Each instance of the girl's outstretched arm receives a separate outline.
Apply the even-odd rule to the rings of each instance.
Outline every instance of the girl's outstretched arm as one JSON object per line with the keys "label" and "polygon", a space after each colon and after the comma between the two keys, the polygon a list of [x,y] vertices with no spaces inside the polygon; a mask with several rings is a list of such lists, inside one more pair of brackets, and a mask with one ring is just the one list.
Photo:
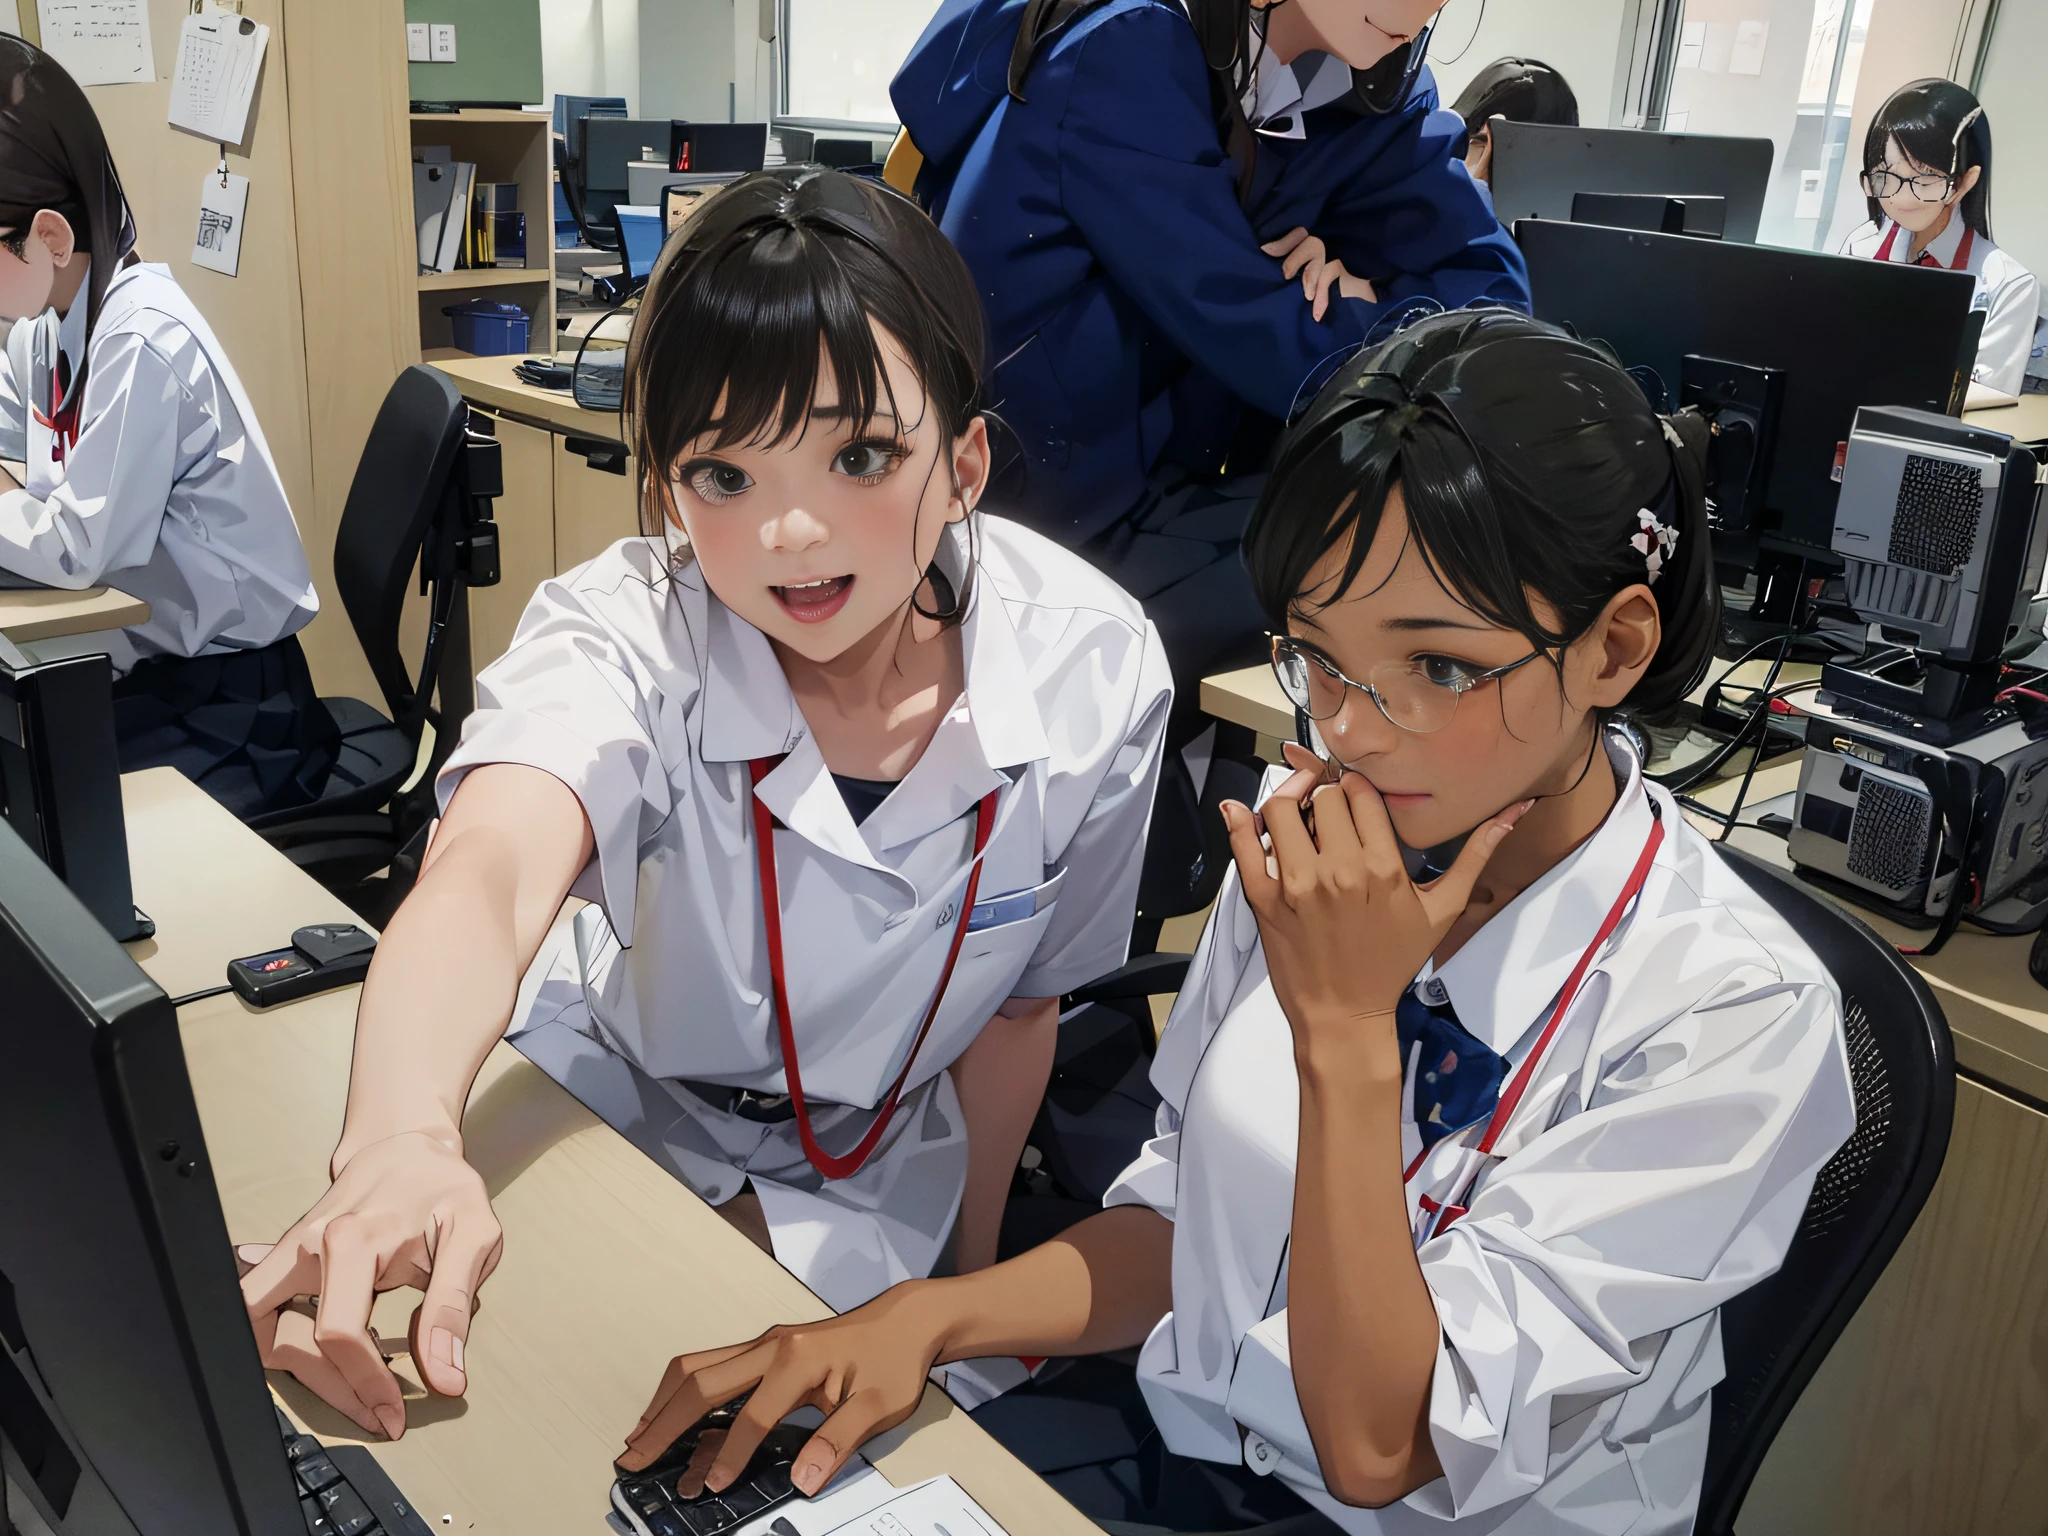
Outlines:
{"label": "girl's outstretched arm", "polygon": [[[476,1074],[510,1019],[520,980],[592,849],[592,832],[575,794],[550,774],[516,764],[475,769],[461,784],[431,845],[419,882],[382,938],[360,1001],[345,1128],[330,1162],[330,1190],[243,1277],[244,1298],[265,1367],[288,1371],[367,1430],[397,1438],[405,1428],[401,1391],[367,1326],[371,1305],[379,1290],[414,1284],[426,1293],[412,1325],[414,1361],[430,1388],[449,1396],[465,1391],[464,1344],[476,1291],[496,1265],[502,1237],[481,1178],[463,1159],[459,1120]],[[310,1318],[290,1306],[299,1295],[318,1295],[318,1315]]]}

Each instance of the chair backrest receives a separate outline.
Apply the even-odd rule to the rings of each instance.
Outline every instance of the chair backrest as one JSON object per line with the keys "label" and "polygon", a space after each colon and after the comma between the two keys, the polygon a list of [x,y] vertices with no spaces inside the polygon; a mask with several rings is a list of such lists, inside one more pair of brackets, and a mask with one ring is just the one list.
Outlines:
{"label": "chair backrest", "polygon": [[1724,1305],[1721,1318],[1726,1377],[1713,1396],[1710,1442],[1696,1529],[1703,1536],[1729,1536],[1755,1473],[1797,1399],[1915,1221],[1940,1172],[1950,1132],[1954,1099],[1954,1065],[1949,1027],[1926,984],[1893,947],[1856,918],[1803,889],[1793,878],[1748,855],[1723,847],[1723,854],[1740,877],[1811,947],[1841,989],[1856,1110],[1856,1130],[1818,1176],[1784,1263],[1774,1275]]}
{"label": "chair backrest", "polygon": [[613,211],[628,289],[636,288],[646,282],[660,256],[666,236],[663,207],[618,204]]}
{"label": "chair backrest", "polygon": [[415,683],[401,655],[399,631],[401,614],[424,543],[435,520],[460,493],[456,481],[457,457],[463,446],[467,409],[454,382],[437,370],[417,365],[404,369],[387,393],[366,443],[340,521],[334,554],[335,586],[394,720],[416,727]]}

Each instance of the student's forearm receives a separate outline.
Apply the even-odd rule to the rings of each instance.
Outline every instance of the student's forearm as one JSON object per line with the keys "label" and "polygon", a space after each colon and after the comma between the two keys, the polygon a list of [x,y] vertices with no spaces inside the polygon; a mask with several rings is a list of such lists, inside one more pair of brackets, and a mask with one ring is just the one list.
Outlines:
{"label": "student's forearm", "polygon": [[1434,1303],[1416,1260],[1401,1179],[1400,1106],[1401,1064],[1391,1018],[1373,1017],[1348,1032],[1322,1031],[1339,1042],[1299,1053],[1301,1111],[1289,1282],[1290,1354],[1298,1397],[1330,1492],[1345,1503],[1377,1506],[1391,1502],[1441,1474],[1427,1430],[1427,1408],[1440,1331]]}
{"label": "student's forearm", "polygon": [[465,782],[435,838],[419,879],[381,938],[359,1005],[347,1116],[331,1166],[338,1171],[364,1145],[406,1132],[424,1132],[460,1150],[459,1120],[477,1071],[508,1023],[519,983],[560,908],[575,873],[589,856],[590,835],[579,805],[566,787],[536,770],[514,767],[481,768]]}
{"label": "student's forearm", "polygon": [[1143,1207],[1118,1207],[1088,1218],[1053,1240],[992,1268],[955,1278],[915,1283],[911,1303],[926,1312],[939,1347],[936,1363],[993,1355],[1070,1355],[1106,1352],[1141,1343],[1171,1306],[1172,1224]]}
{"label": "student's forearm", "polygon": [[1014,1172],[1049,1078],[1057,1038],[1058,998],[1015,999],[992,1019],[952,1069],[968,1136],[968,1168],[957,1227],[956,1268],[963,1275],[995,1263],[1002,1214]]}

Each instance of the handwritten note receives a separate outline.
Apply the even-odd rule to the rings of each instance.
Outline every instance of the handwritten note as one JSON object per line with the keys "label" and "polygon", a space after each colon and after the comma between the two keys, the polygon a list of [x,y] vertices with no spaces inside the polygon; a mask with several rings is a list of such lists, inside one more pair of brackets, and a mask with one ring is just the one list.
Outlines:
{"label": "handwritten note", "polygon": [[172,81],[168,117],[171,125],[223,144],[240,144],[246,135],[249,113],[271,29],[241,15],[212,10],[187,16],[181,25],[179,54]]}
{"label": "handwritten note", "polygon": [[203,180],[199,221],[191,259],[194,264],[233,277],[238,275],[240,248],[244,232],[249,185],[247,177],[231,173],[209,172]]}
{"label": "handwritten note", "polygon": [[43,48],[58,60],[81,86],[154,82],[155,76],[147,0],[36,0]]}

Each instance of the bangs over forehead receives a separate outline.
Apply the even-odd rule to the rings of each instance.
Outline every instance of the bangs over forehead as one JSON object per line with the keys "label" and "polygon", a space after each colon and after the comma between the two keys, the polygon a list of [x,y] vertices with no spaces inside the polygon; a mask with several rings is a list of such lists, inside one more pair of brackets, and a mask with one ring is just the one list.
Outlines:
{"label": "bangs over forehead", "polygon": [[[930,413],[951,437],[964,433],[977,410],[984,343],[980,306],[963,261],[916,204],[878,185],[809,167],[747,176],[709,201],[667,248],[650,280],[628,352],[625,405],[642,462],[667,469],[697,439],[708,436],[716,447],[778,447],[801,437],[816,415],[864,433],[886,411],[908,432]],[[889,382],[886,345],[899,348],[922,386],[927,404],[897,400]],[[825,413],[815,407],[820,387],[830,382],[837,400]]]}

